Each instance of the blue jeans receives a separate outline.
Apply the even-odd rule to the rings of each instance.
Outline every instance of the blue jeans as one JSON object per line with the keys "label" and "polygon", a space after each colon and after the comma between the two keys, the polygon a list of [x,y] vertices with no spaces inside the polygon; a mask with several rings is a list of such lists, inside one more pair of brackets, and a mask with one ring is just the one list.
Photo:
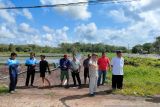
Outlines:
{"label": "blue jeans", "polygon": [[103,76],[102,82],[102,86],[105,82],[106,80],[107,71],[100,71],[99,69],[98,74],[98,87],[100,85],[101,81],[101,77]]}
{"label": "blue jeans", "polygon": [[9,72],[10,76],[10,81],[9,88],[9,92],[12,91],[14,91],[16,87],[17,81],[17,72],[15,71],[10,70],[12,71]]}

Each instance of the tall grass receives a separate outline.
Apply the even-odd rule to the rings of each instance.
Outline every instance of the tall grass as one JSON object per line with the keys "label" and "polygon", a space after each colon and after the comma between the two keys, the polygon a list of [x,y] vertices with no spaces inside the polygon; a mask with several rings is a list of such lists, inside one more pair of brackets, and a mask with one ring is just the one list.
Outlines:
{"label": "tall grass", "polygon": [[118,93],[126,95],[146,96],[147,96],[160,94],[160,65],[160,60],[156,59],[132,58],[125,58],[126,66],[125,64],[124,71],[124,88],[123,90],[119,90],[114,93]]}

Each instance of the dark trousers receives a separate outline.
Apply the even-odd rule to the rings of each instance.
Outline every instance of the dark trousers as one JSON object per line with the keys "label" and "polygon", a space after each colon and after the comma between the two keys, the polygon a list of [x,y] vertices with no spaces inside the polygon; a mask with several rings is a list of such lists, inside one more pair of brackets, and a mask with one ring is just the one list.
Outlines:
{"label": "dark trousers", "polygon": [[122,89],[123,87],[123,75],[112,75],[112,88],[115,89]]}
{"label": "dark trousers", "polygon": [[81,81],[80,76],[78,70],[77,71],[73,71],[72,74],[73,81],[75,86],[76,84],[76,78],[80,87],[81,85]]}
{"label": "dark trousers", "polygon": [[24,85],[28,86],[29,84],[30,78],[31,76],[31,85],[33,85],[34,81],[35,74],[35,70],[29,70],[27,71],[26,84]]}
{"label": "dark trousers", "polygon": [[9,91],[10,93],[10,91],[14,91],[16,87],[17,83],[17,72],[15,71],[9,71],[10,77]]}

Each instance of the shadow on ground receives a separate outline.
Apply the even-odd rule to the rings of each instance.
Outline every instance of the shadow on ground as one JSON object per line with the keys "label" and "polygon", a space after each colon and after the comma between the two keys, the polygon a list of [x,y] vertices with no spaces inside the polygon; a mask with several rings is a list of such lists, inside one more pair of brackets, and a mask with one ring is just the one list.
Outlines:
{"label": "shadow on ground", "polygon": [[155,103],[160,103],[160,96],[158,97],[150,97],[145,100],[145,101]]}
{"label": "shadow on ground", "polygon": [[[85,94],[83,95],[78,95],[68,96],[60,99],[60,100],[65,107],[70,107],[69,104],[68,106],[66,102],[70,100],[82,99],[88,97],[90,97],[89,94]],[[107,95],[112,93],[112,90],[108,90],[104,91],[96,92],[96,95]]]}

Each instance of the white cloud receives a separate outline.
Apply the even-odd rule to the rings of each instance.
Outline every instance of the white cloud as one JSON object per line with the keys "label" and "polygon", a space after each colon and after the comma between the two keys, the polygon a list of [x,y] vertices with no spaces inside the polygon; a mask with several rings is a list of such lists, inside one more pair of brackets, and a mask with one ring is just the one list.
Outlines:
{"label": "white cloud", "polygon": [[125,15],[124,11],[121,9],[117,10],[111,10],[109,13],[110,16],[117,22],[121,23],[128,22],[132,22],[133,20]]}
{"label": "white cloud", "polygon": [[[12,13],[11,13],[6,10],[0,10],[0,17],[9,23],[15,23],[15,18]],[[0,2],[0,7],[5,7],[5,4],[4,4]]]}
{"label": "white cloud", "polygon": [[47,26],[43,26],[43,30],[48,33],[51,33],[55,31]]}
{"label": "white cloud", "polygon": [[27,9],[23,9],[23,13],[26,18],[31,20],[33,17],[32,18],[32,13]]}
{"label": "white cloud", "polygon": [[80,25],[75,28],[75,34],[79,35],[78,36],[78,40],[79,42],[96,43],[103,43],[113,45],[123,46],[127,46],[129,43],[131,47],[137,44],[142,44],[146,42],[150,42],[154,40],[154,37],[152,36],[150,36],[159,32],[160,34],[160,30],[158,30],[150,28],[152,26],[148,26],[147,23],[140,22],[136,22],[138,23],[133,24],[126,28],[118,29],[108,28],[102,29],[98,29],[95,23],[92,23],[84,25],[85,24]]}
{"label": "white cloud", "polygon": [[[75,19],[79,19],[84,20],[89,19],[91,16],[91,14],[88,10],[88,4],[81,6],[73,6],[59,7],[53,8],[60,12],[64,14],[68,14],[69,15]],[[40,0],[41,3],[46,5],[49,4],[58,4],[71,3],[82,2],[86,2],[89,0]]]}
{"label": "white cloud", "polygon": [[76,27],[74,31],[75,31],[75,33],[79,38],[83,38],[84,40],[87,39],[93,39],[94,38],[97,31],[97,25],[96,27],[95,23],[90,23],[86,25],[83,24],[79,26]]}
{"label": "white cloud", "polygon": [[29,24],[25,23],[21,23],[19,27],[19,30],[26,33],[32,33],[37,32],[36,29],[35,29],[31,27],[30,26]]}
{"label": "white cloud", "polygon": [[0,28],[0,38],[14,38],[15,37],[10,30],[7,29],[5,25],[1,25]]}

